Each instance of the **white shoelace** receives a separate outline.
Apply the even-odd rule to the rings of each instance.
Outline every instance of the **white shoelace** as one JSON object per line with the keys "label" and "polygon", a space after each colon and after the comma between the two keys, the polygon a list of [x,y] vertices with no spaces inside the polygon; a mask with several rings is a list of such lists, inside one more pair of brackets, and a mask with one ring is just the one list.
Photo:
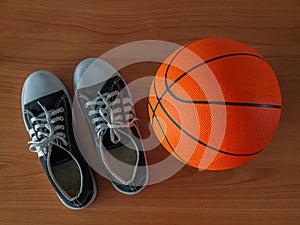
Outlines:
{"label": "white shoelace", "polygon": [[[94,124],[98,123],[95,128],[96,133],[97,131],[97,136],[101,141],[101,135],[105,133],[109,128],[110,132],[110,138],[112,142],[116,144],[120,141],[120,136],[117,131],[118,128],[130,127],[134,121],[139,120],[129,111],[133,110],[131,105],[125,106],[126,103],[130,103],[130,98],[122,98],[123,103],[123,107],[117,107],[113,109],[113,106],[121,103],[121,99],[118,98],[119,92],[114,90],[114,92],[102,94],[98,91],[98,96],[93,100],[85,103],[85,107],[86,109],[91,106],[94,108],[88,112],[88,116],[96,116],[92,119],[92,123]],[[124,110],[126,117],[126,121],[129,121],[126,124],[123,122],[122,109]]]}
{"label": "white shoelace", "polygon": [[56,115],[65,111],[62,107],[55,110],[48,111],[45,106],[38,102],[39,106],[43,109],[44,112],[40,114],[36,117],[32,117],[30,121],[32,124],[36,122],[36,124],[29,131],[30,136],[32,137],[32,141],[27,143],[32,145],[30,145],[29,150],[32,152],[38,153],[40,156],[47,153],[48,149],[48,146],[53,145],[60,147],[62,147],[62,144],[67,147],[68,143],[65,139],[66,137],[65,133],[56,131],[61,130],[65,129],[64,125],[59,124],[55,125],[58,121],[63,121],[65,117]]}

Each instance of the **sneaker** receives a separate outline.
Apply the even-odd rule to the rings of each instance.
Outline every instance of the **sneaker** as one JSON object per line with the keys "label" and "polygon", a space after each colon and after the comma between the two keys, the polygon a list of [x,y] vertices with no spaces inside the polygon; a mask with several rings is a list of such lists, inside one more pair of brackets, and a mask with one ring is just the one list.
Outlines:
{"label": "sneaker", "polygon": [[66,207],[76,210],[84,208],[91,204],[95,198],[96,194],[96,185],[91,170],[81,155],[73,135],[72,120],[71,99],[66,89],[60,80],[54,75],[47,71],[36,71],[27,78],[23,86],[21,104],[22,102],[22,112],[25,126],[31,138],[29,150],[32,152],[37,153],[44,170],[58,197]]}
{"label": "sneaker", "polygon": [[100,163],[117,191],[126,194],[135,194],[140,192],[146,186],[148,179],[148,172],[146,158],[144,149],[138,127],[130,92],[125,82],[118,72],[109,64],[102,60],[93,58],[84,60],[76,67],[74,75],[74,82],[75,100],[91,133],[92,141]]}

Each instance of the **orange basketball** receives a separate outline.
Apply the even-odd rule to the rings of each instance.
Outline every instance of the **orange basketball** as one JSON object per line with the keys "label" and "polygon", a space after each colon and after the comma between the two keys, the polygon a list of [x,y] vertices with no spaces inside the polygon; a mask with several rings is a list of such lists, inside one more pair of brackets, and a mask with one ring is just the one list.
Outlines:
{"label": "orange basketball", "polygon": [[191,166],[202,169],[219,170],[232,168],[243,164],[256,156],[259,152],[263,150],[270,141],[278,125],[281,111],[281,98],[280,89],[276,76],[270,66],[259,53],[243,43],[223,38],[206,38],[188,44],[172,53],[159,68],[154,78],[150,89],[149,100],[149,109],[150,121],[156,135],[166,149],[178,159]]}

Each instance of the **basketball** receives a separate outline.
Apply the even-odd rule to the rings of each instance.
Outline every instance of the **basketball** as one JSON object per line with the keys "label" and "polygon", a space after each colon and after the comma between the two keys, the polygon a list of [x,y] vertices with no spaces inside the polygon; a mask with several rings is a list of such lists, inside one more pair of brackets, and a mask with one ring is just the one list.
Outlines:
{"label": "basketball", "polygon": [[166,58],[157,71],[151,84],[148,102],[148,107],[150,122],[156,136],[166,150],[179,160],[189,165],[200,169],[215,170],[222,170],[237,167],[252,159],[262,151],[270,141],[278,126],[281,112],[281,97],[280,88],[275,74],[270,66],[260,54],[250,47],[237,41],[221,38],[206,38],[188,44],[176,50]]}

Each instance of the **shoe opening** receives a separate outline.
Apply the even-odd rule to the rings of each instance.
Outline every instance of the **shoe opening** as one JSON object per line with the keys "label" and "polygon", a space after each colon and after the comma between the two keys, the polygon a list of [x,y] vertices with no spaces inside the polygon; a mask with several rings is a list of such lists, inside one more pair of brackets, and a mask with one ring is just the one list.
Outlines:
{"label": "shoe opening", "polygon": [[117,178],[118,182],[125,184],[129,183],[134,179],[139,155],[137,147],[133,140],[132,140],[126,135],[120,132],[121,142],[125,141],[125,144],[118,145],[118,146],[108,150],[103,146],[101,151],[102,155],[102,159],[106,167],[113,176]]}
{"label": "shoe opening", "polygon": [[67,152],[59,148],[55,147],[52,150],[50,157],[50,164],[52,175],[58,187],[68,200],[71,200],[75,198],[80,194],[81,188],[81,176],[80,169],[77,163],[73,157]]}

